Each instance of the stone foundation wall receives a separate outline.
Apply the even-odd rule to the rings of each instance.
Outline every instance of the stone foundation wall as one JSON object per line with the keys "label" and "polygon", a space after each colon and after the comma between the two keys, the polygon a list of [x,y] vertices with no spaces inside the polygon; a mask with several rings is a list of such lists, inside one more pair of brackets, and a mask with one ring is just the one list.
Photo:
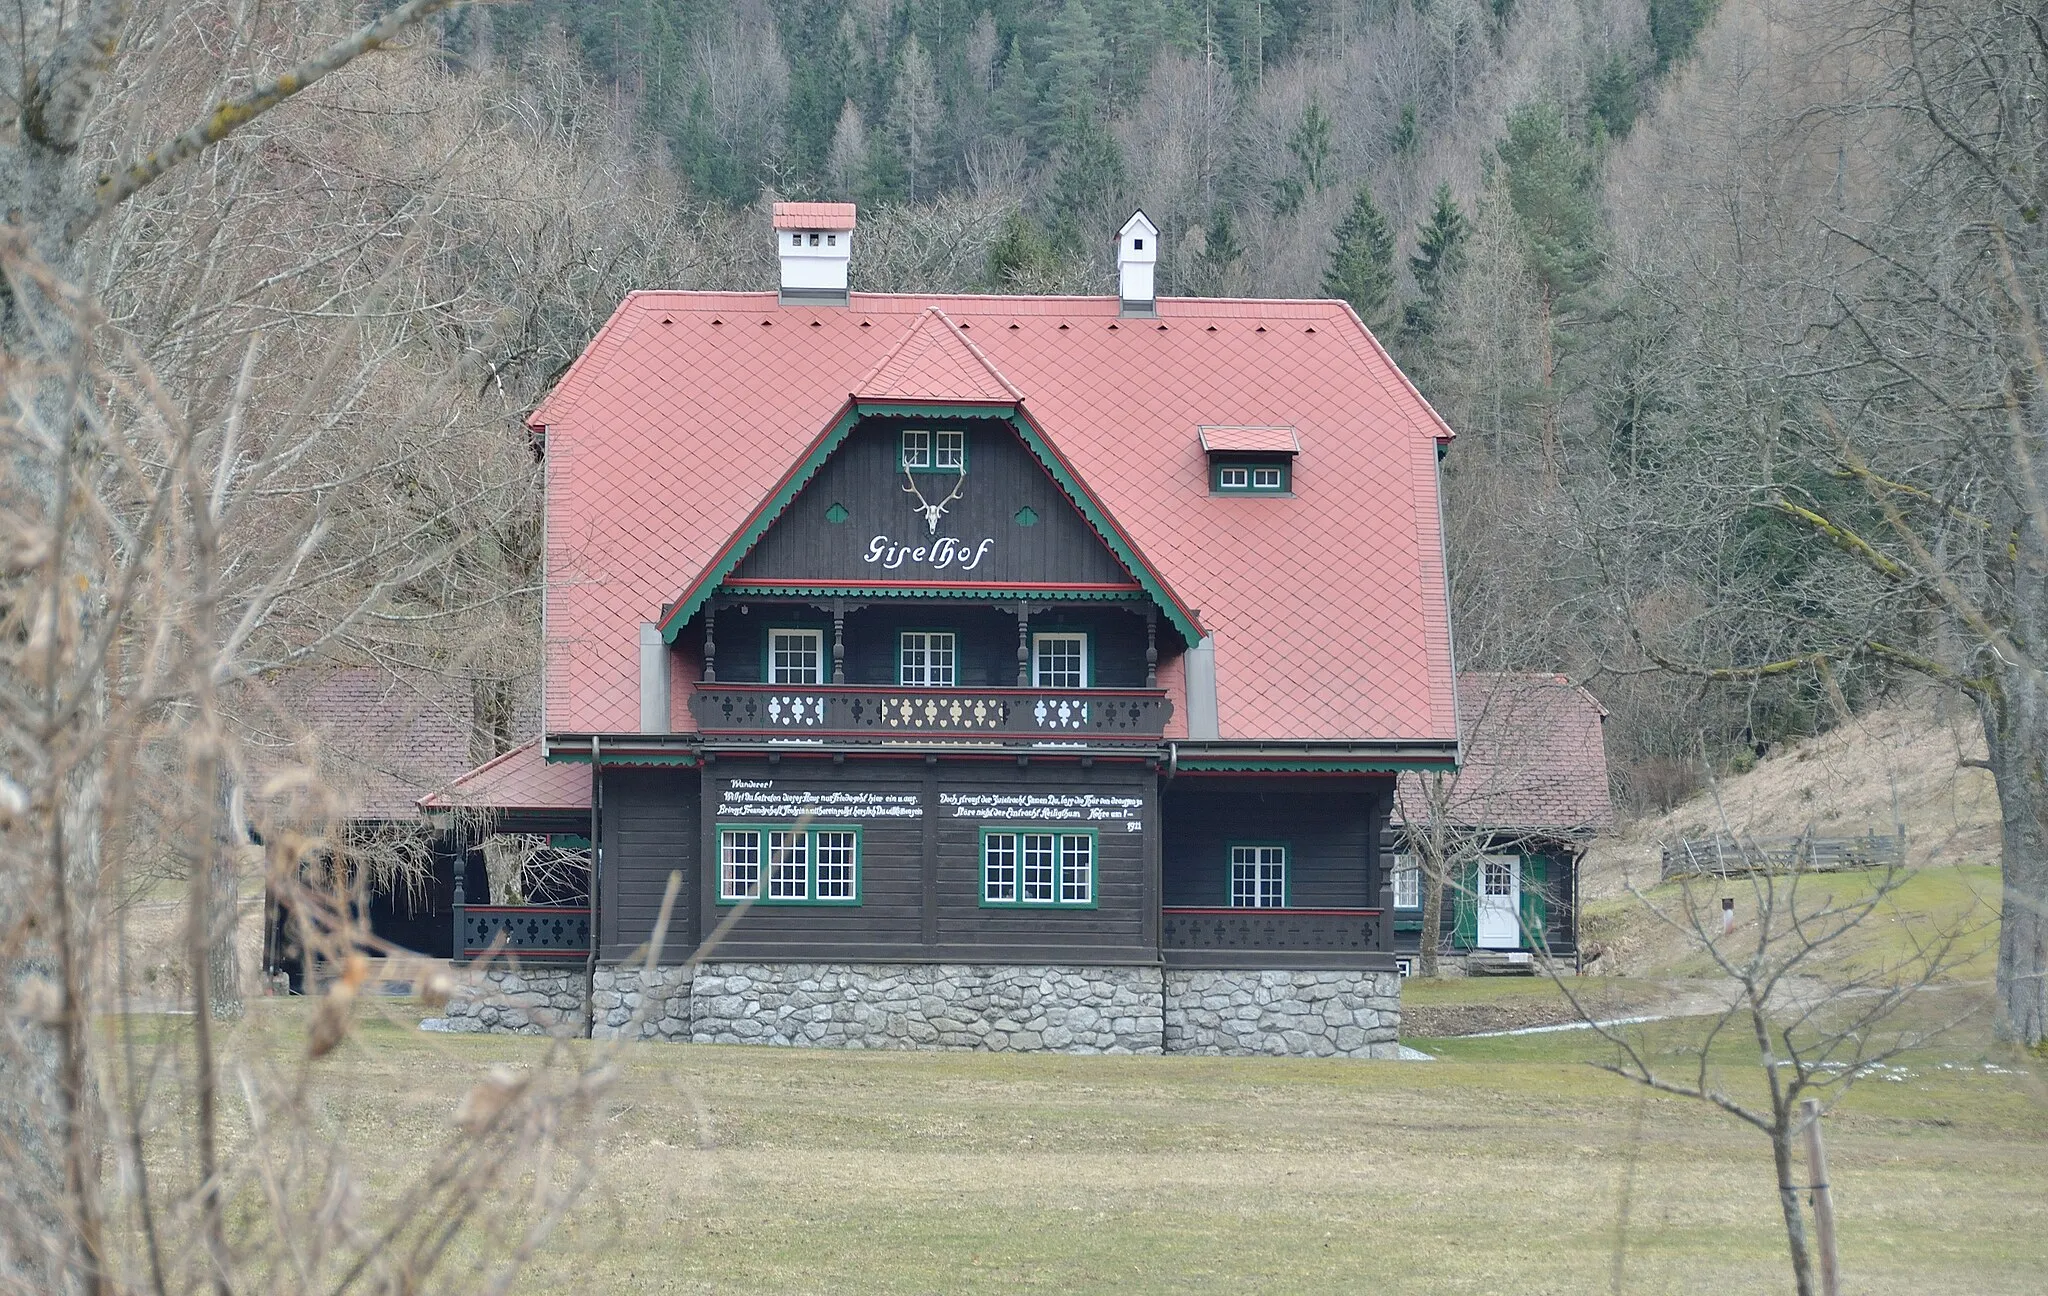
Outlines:
{"label": "stone foundation wall", "polygon": [[[814,963],[715,963],[696,969],[602,965],[596,970],[593,1032],[597,1037],[854,1048],[1322,1056],[1398,1057],[1399,979],[1395,972],[1189,970],[1125,967]],[[584,968],[498,968],[470,972],[432,1030],[518,1034],[582,1033]]]}
{"label": "stone foundation wall", "polygon": [[555,968],[511,968],[500,965],[458,974],[457,987],[433,1029],[464,1033],[581,1035],[583,1029],[586,969],[582,966]]}
{"label": "stone foundation wall", "polygon": [[743,964],[709,964],[700,969],[691,992],[693,1041],[894,1049],[940,1048],[1088,1053],[1159,1053],[1163,1034],[1161,974],[1158,968],[933,964]]}
{"label": "stone foundation wall", "polygon": [[1170,970],[1165,971],[1165,1049],[1170,1053],[1394,1058],[1399,1056],[1400,987],[1398,972],[1334,971]]}
{"label": "stone foundation wall", "polygon": [[600,965],[595,971],[593,1037],[603,1039],[623,1037],[685,1042],[691,1038],[692,970],[685,967],[657,967],[651,975],[638,965]]}

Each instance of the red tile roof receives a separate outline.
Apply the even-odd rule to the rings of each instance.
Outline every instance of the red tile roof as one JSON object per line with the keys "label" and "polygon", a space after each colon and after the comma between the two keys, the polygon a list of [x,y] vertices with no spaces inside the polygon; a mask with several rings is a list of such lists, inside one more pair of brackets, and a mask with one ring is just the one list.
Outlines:
{"label": "red tile roof", "polygon": [[1205,426],[1199,429],[1199,440],[1205,452],[1240,452],[1296,454],[1300,449],[1300,442],[1295,429],[1290,427],[1225,427]]}
{"label": "red tile roof", "polygon": [[852,230],[856,224],[856,205],[848,203],[799,202],[777,202],[772,207],[772,227],[777,230],[795,229],[810,230]]}
{"label": "red tile roof", "polygon": [[415,799],[469,769],[472,728],[472,702],[466,682],[424,672],[393,672],[380,669],[311,667],[288,670],[238,689],[232,709],[238,721],[256,789],[287,765],[311,763],[342,792],[355,816],[364,819],[412,819],[416,814]]}
{"label": "red tile roof", "polygon": [[[1460,725],[1465,746],[1461,771],[1444,777],[1449,819],[1459,827],[1525,831],[1544,829],[1579,833],[1610,827],[1614,824],[1602,720],[1608,712],[1589,692],[1560,675],[1467,673],[1459,676]],[[1397,785],[1396,821],[1419,822],[1429,813],[1423,775],[1402,774]]]}
{"label": "red tile roof", "polygon": [[588,811],[590,803],[590,770],[587,764],[546,762],[542,756],[540,740],[535,738],[454,780],[417,801],[422,810],[440,810],[467,807],[487,807],[498,810],[537,810]]}
{"label": "red tile roof", "polygon": [[[1455,729],[1436,469],[1437,442],[1451,434],[1342,302],[1161,299],[1157,318],[1122,318],[1113,298],[852,295],[848,307],[779,306],[773,293],[646,292],[630,295],[531,419],[547,441],[546,729],[551,732],[632,733],[638,726],[637,624],[652,621],[708,567],[866,381],[909,384],[937,399],[987,399],[991,380],[1022,394],[1020,407],[1080,482],[1215,638],[1222,737],[1449,741]],[[1204,426],[1285,426],[1300,430],[1292,499],[1213,496],[1197,432]],[[981,365],[968,367],[956,342],[965,339]]]}
{"label": "red tile roof", "polygon": [[1022,394],[999,373],[942,310],[933,306],[922,313],[898,346],[854,385],[852,395],[859,400],[880,402],[933,400],[1010,405],[1023,400]]}

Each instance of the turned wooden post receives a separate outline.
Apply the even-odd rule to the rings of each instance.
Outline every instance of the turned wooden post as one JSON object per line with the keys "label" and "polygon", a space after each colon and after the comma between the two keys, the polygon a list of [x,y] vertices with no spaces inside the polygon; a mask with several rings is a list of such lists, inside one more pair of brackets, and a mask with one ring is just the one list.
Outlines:
{"label": "turned wooden post", "polygon": [[838,685],[846,683],[844,663],[845,653],[843,634],[844,624],[844,601],[835,600],[833,606],[833,630],[831,683]]}
{"label": "turned wooden post", "polygon": [[1146,664],[1145,687],[1150,690],[1158,687],[1157,672],[1158,659],[1157,638],[1157,606],[1148,605],[1146,617],[1146,645],[1145,660]]}
{"label": "turned wooden post", "polygon": [[705,615],[705,633],[703,645],[703,682],[716,684],[717,680],[715,661],[716,652],[715,625],[718,608],[717,602],[714,600],[707,603]]}
{"label": "turned wooden post", "polygon": [[465,911],[466,899],[463,872],[466,861],[459,857],[455,864],[455,872],[452,907],[453,927],[453,962],[466,963],[465,950]]}
{"label": "turned wooden post", "polygon": [[1030,682],[1028,630],[1029,606],[1021,603],[1017,607],[1017,684],[1019,688],[1028,687]]}

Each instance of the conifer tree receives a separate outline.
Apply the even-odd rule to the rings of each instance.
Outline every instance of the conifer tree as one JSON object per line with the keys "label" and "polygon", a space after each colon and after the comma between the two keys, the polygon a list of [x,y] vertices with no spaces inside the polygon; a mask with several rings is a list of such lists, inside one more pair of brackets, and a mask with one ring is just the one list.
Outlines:
{"label": "conifer tree", "polygon": [[1323,294],[1349,302],[1369,328],[1376,328],[1386,322],[1395,289],[1395,240],[1386,220],[1373,198],[1369,186],[1361,185],[1349,212],[1336,228],[1336,246],[1321,285]]}
{"label": "conifer tree", "polygon": [[890,119],[904,163],[908,199],[914,203],[921,196],[920,181],[929,174],[941,115],[939,95],[931,60],[914,33],[906,39],[889,109]]}
{"label": "conifer tree", "polygon": [[1100,125],[1100,86],[1110,55],[1094,18],[1082,0],[1067,0],[1051,27],[1048,38],[1046,61],[1050,68],[1049,102],[1055,116],[1055,128],[1062,142],[1073,143]]}
{"label": "conifer tree", "polygon": [[1445,292],[1463,264],[1470,225],[1446,181],[1438,186],[1431,211],[1417,231],[1417,250],[1409,259],[1409,268],[1422,296],[1406,305],[1402,331],[1411,339],[1420,340],[1433,332],[1441,314]]}

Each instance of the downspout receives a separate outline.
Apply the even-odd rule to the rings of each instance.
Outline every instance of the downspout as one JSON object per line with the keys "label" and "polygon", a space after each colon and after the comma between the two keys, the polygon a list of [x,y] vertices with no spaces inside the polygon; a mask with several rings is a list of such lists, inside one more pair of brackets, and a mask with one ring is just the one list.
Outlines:
{"label": "downspout", "polygon": [[600,882],[601,872],[600,824],[601,784],[600,737],[594,733],[591,738],[590,833],[590,888],[589,949],[586,960],[584,1034],[586,1038],[594,1038],[595,1011],[594,1006],[595,974],[601,940]]}

